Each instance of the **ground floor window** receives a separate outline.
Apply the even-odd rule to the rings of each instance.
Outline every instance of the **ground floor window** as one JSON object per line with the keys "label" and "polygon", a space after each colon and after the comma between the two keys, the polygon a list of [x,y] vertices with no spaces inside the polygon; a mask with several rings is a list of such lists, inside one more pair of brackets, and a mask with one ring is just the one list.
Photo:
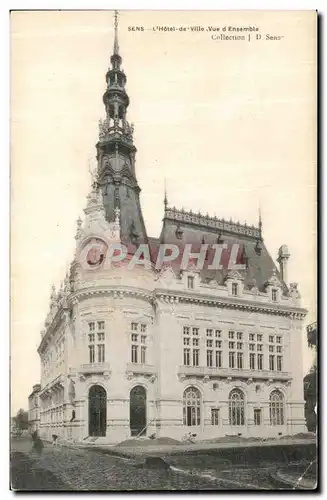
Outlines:
{"label": "ground floor window", "polygon": [[212,408],[211,411],[211,424],[215,426],[218,426],[219,424],[219,409],[215,408]]}
{"label": "ground floor window", "polygon": [[255,408],[254,411],[254,425],[259,426],[257,425],[261,425],[262,421],[261,420],[261,409],[259,409]]}
{"label": "ground floor window", "polygon": [[240,389],[235,389],[230,392],[229,397],[229,422],[231,426],[241,426],[245,425],[244,410],[244,394]]}
{"label": "ground floor window", "polygon": [[200,425],[201,407],[201,397],[200,393],[198,389],[194,387],[189,387],[184,391],[183,400],[183,424],[187,426],[196,426]]}
{"label": "ground floor window", "polygon": [[276,390],[275,390],[271,393],[270,398],[269,408],[270,412],[270,424],[275,426],[278,425],[284,425],[284,399],[283,395],[280,391]]}

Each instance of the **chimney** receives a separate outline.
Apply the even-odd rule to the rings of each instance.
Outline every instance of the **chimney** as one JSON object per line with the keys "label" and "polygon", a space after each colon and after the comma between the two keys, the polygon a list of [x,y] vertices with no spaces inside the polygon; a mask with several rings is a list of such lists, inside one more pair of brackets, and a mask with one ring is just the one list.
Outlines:
{"label": "chimney", "polygon": [[277,261],[280,265],[280,269],[281,279],[287,284],[288,280],[287,273],[287,262],[290,256],[287,245],[283,245],[279,248],[278,252],[278,256]]}

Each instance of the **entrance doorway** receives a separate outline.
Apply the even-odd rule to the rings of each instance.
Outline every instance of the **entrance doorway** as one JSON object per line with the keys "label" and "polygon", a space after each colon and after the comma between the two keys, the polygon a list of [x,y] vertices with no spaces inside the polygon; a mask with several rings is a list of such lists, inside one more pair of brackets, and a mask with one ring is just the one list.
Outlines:
{"label": "entrance doorway", "polygon": [[106,392],[104,388],[98,385],[95,385],[90,388],[89,393],[89,436],[99,437],[106,435],[107,405],[107,396]]}
{"label": "entrance doorway", "polygon": [[142,435],[146,435],[146,427],[147,423],[146,414],[146,390],[141,386],[135,386],[130,392],[130,427],[132,436]]}

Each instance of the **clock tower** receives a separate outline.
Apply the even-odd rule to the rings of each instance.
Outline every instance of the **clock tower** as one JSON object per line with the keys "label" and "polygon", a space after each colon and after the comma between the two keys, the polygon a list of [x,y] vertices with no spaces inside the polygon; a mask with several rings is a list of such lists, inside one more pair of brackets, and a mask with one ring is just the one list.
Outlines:
{"label": "clock tower", "polygon": [[99,127],[99,140],[96,146],[97,150],[98,174],[98,185],[102,192],[106,219],[111,223],[115,218],[115,208],[120,210],[121,241],[127,245],[137,245],[141,243],[147,243],[147,236],[140,203],[140,188],[136,179],[135,164],[136,148],[133,142],[133,126],[127,122],[127,110],[129,103],[129,98],[125,90],[126,76],[121,67],[122,59],[119,53],[118,34],[118,15],[116,10],[114,26],[114,45],[113,54],[110,59],[111,64],[106,75],[107,87],[103,97],[106,115],[105,120],[100,120]]}

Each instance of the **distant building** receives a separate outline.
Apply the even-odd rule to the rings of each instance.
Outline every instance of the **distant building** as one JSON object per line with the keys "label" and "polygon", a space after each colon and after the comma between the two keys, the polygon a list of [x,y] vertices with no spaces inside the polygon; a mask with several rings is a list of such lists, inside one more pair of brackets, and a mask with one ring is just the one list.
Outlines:
{"label": "distant building", "polygon": [[[68,440],[116,443],[132,436],[146,435],[167,436],[178,439],[191,432],[203,439],[232,435],[267,437],[294,434],[305,431],[302,366],[301,332],[306,311],[302,308],[297,284],[287,282],[287,265],[290,255],[285,245],[280,246],[277,267],[263,241],[261,218],[256,227],[169,207],[165,196],[162,232],[159,238],[148,237],[142,213],[135,167],[136,148],[133,139],[133,129],[127,120],[128,96],[125,89],[126,76],[122,69],[116,29],[113,55],[106,76],[107,88],[103,97],[107,118],[101,122],[97,149],[98,173],[87,200],[84,222],[77,220],[76,256],[60,290],[51,289],[50,306],[38,351],[41,363],[40,428],[42,437],[50,439],[53,433]],[[244,264],[243,270],[229,269],[212,270],[207,266],[200,271],[191,264],[184,270],[176,262],[156,270],[152,258],[161,243],[183,245],[190,243],[214,245],[224,243],[228,249],[237,242],[241,250],[239,262]],[[104,257],[108,242],[123,242],[130,249],[123,265],[107,267]],[[127,265],[141,242],[148,245],[151,253],[149,268],[138,266],[130,270]],[[86,268],[81,265],[80,255],[85,255]],[[194,129],[194,140],[201,131]]]}
{"label": "distant building", "polygon": [[41,384],[37,384],[33,386],[32,392],[28,398],[28,416],[29,432],[31,433],[40,428],[40,406],[39,395],[41,388]]}
{"label": "distant building", "polygon": [[316,355],[312,366],[309,373],[304,377],[304,388],[305,410],[305,415],[307,427],[309,431],[314,432],[316,431],[317,420],[317,416],[315,410],[317,402],[317,321],[307,326],[307,339],[309,347],[315,348]]}

